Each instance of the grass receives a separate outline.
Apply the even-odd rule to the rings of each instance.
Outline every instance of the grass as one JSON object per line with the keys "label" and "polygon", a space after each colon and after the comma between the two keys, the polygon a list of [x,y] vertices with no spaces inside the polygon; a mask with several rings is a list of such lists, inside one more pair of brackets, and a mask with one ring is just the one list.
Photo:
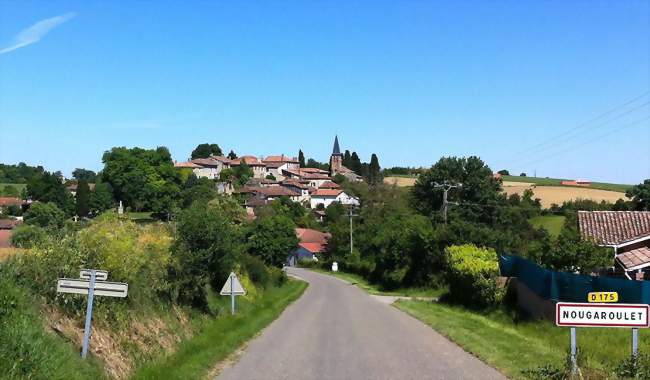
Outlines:
{"label": "grass", "polygon": [[333,276],[354,284],[361,289],[372,295],[397,296],[416,297],[432,297],[436,298],[445,293],[448,290],[445,288],[402,288],[388,291],[384,290],[376,284],[372,284],[360,275],[338,271],[337,273],[319,268],[308,268],[311,270],[324,274]]}
{"label": "grass", "polygon": [[0,183],[0,193],[2,189],[3,191],[5,186],[11,186],[15,187],[18,191],[20,193],[26,186],[26,184],[22,183]]}
{"label": "grass", "polygon": [[153,362],[140,369],[132,378],[137,379],[194,379],[205,378],[218,362],[224,359],[278,317],[288,304],[299,298],[308,285],[303,282],[291,280],[284,286],[280,288],[271,288],[255,303],[248,302],[238,296],[238,313],[234,316],[220,317],[195,336],[182,343],[174,353]]}
{"label": "grass", "polygon": [[151,212],[127,212],[126,215],[132,220],[138,222],[152,221],[153,220]]}
{"label": "grass", "polygon": [[43,320],[39,310],[34,306],[39,303],[37,299],[26,292],[18,286],[9,278],[0,278],[0,378],[7,379],[102,379],[107,378],[99,363],[93,359],[81,360],[78,348],[59,336],[45,330]]}
{"label": "grass", "polygon": [[566,217],[562,215],[540,215],[542,216],[537,216],[530,219],[530,223],[536,228],[543,228],[547,230],[552,237],[557,237],[560,233],[564,224]]}
{"label": "grass", "polygon": [[[569,329],[557,327],[549,321],[525,320],[519,321],[502,311],[483,313],[468,310],[462,307],[430,302],[399,300],[394,306],[419,319],[482,360],[501,371],[511,379],[528,379],[531,375],[524,372],[549,365],[559,368],[564,365],[569,342]],[[614,369],[619,363],[630,355],[631,333],[629,329],[602,328],[578,328],[577,338],[580,355],[579,364],[589,378],[612,378]],[[650,352],[650,333],[645,329],[639,329],[639,352]]]}
{"label": "grass", "polygon": [[[555,186],[578,187],[576,186],[571,186],[561,185],[561,181],[565,179],[549,178],[534,177],[518,176],[502,176],[502,181],[533,183],[539,186]],[[624,192],[630,189],[632,185],[623,184],[619,184],[596,182],[591,182],[591,184],[588,188],[620,192]]]}

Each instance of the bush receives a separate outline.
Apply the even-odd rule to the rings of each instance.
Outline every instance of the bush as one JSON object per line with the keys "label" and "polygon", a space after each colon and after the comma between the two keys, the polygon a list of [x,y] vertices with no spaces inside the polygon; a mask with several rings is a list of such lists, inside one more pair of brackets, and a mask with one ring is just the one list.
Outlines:
{"label": "bush", "polygon": [[30,206],[29,210],[25,213],[24,217],[25,223],[42,227],[51,227],[58,228],[62,227],[66,218],[65,214],[56,204],[49,202],[45,203],[37,202]]}
{"label": "bush", "polygon": [[501,301],[503,291],[498,288],[496,280],[499,275],[499,270],[496,252],[491,249],[479,248],[473,245],[462,245],[458,246],[451,246],[445,249],[448,267],[447,272],[447,278],[452,299],[468,306],[481,308],[494,305]]}
{"label": "bush", "polygon": [[253,283],[260,286],[265,287],[268,285],[270,278],[267,268],[262,261],[262,260],[256,257],[248,255],[243,255],[241,263],[243,268],[246,272]]}
{"label": "bush", "polygon": [[22,225],[13,230],[11,237],[11,244],[16,247],[21,248],[31,248],[40,243],[45,239],[46,235],[45,231],[41,227],[30,225]]}

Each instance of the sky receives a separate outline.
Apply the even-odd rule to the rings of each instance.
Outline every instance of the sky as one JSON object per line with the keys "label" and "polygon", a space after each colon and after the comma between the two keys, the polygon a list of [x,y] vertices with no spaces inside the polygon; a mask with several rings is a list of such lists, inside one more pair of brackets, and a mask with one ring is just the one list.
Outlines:
{"label": "sky", "polygon": [[0,163],[24,162],[69,175],[74,168],[102,169],[101,154],[113,146],[168,147],[176,161],[186,160],[197,143],[218,143],[223,150],[258,156],[282,153],[295,156],[300,148],[310,157],[327,162],[336,133],[343,149],[355,150],[364,161],[376,152],[382,166],[430,166],[442,156],[480,156],[493,170],[508,169],[511,173],[623,183],[639,183],[650,175],[650,1],[167,1],[163,2],[103,1],[0,1]]}

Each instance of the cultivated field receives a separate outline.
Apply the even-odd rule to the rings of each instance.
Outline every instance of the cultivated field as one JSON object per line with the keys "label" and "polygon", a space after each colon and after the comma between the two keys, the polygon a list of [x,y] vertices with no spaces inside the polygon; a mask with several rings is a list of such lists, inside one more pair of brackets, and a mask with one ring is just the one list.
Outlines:
{"label": "cultivated field", "polygon": [[622,198],[626,201],[625,193],[621,192],[604,190],[589,188],[561,186],[536,186],[532,183],[503,181],[503,189],[508,195],[516,193],[522,195],[526,189],[532,189],[535,198],[540,198],[543,207],[548,208],[554,203],[560,205],[565,201],[580,199],[587,199],[599,202],[603,200],[613,203]]}
{"label": "cultivated field", "polygon": [[407,177],[395,176],[391,176],[389,177],[385,177],[384,179],[384,183],[392,185],[396,185],[400,187],[406,187],[415,185],[416,177]]}

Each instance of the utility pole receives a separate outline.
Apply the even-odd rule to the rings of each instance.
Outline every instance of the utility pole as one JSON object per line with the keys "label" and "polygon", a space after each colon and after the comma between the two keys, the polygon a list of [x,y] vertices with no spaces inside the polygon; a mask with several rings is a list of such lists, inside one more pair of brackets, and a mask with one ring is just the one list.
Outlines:
{"label": "utility pole", "polygon": [[445,182],[441,184],[434,182],[434,188],[443,188],[443,200],[441,210],[443,214],[443,218],[445,226],[447,223],[447,216],[449,204],[457,205],[459,203],[453,202],[448,202],[448,193],[450,189],[462,187],[462,183],[455,184],[451,184],[445,181]]}
{"label": "utility pole", "polygon": [[359,215],[353,214],[353,206],[350,206],[348,210],[349,221],[350,231],[350,251],[351,255],[353,251],[353,224],[352,219],[357,216]]}

